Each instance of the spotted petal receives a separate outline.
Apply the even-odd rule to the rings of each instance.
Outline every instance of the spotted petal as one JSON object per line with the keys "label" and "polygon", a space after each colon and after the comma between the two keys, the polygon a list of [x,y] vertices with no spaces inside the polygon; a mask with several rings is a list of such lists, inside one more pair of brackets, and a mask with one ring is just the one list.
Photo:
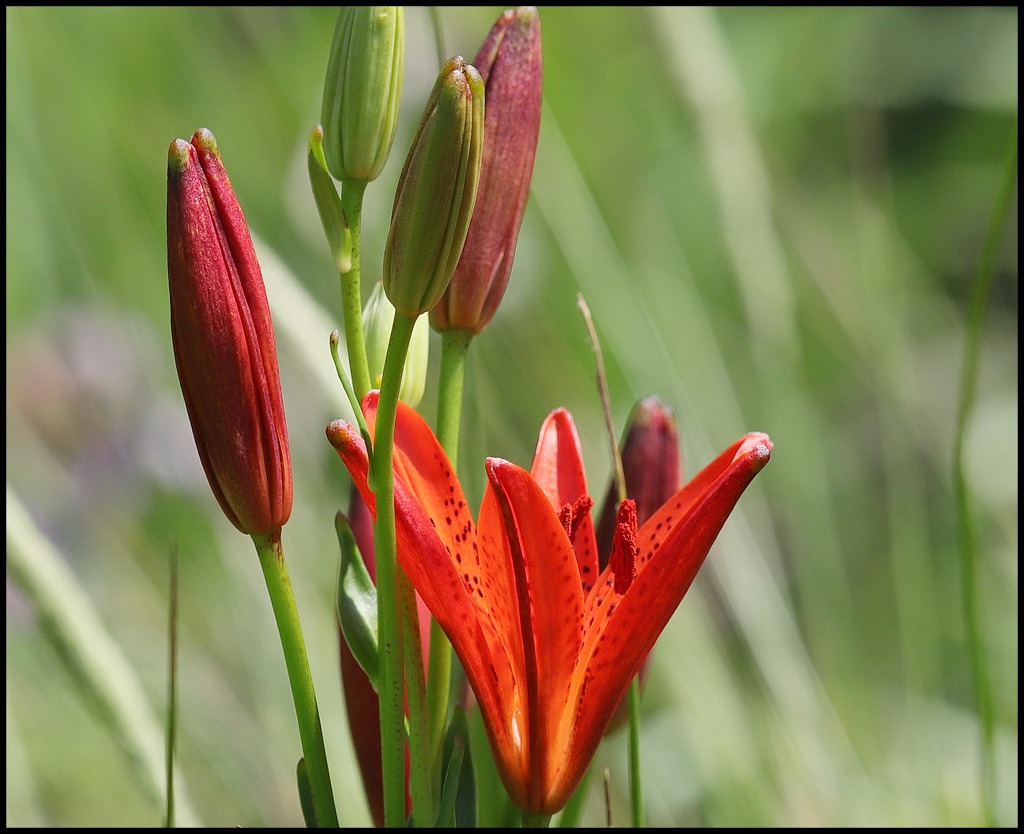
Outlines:
{"label": "spotted petal", "polygon": [[743,491],[768,461],[772,445],[767,435],[755,433],[736,441],[669,500],[639,529],[637,574],[625,595],[616,594],[610,569],[604,570],[601,583],[587,600],[585,618],[589,625],[576,679],[576,711],[568,769],[562,776],[562,790],[571,792],[594,753],[605,728],[632,679],[689,588],[712,545]]}

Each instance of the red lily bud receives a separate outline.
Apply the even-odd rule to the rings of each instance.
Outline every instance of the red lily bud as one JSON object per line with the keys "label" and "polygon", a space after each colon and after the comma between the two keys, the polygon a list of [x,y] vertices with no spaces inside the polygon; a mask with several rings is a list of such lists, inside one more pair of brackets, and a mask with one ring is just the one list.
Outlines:
{"label": "red lily bud", "polygon": [[204,128],[194,134],[190,143],[180,138],[171,143],[168,157],[167,229],[171,332],[177,371],[197,448],[212,490],[228,519],[244,534],[275,535],[289,518],[293,496],[291,465],[273,327],[262,276],[245,220],[228,178],[213,134]]}
{"label": "red lily bud", "polygon": [[[620,446],[627,496],[636,503],[637,524],[641,525],[670,497],[679,489],[681,475],[677,425],[673,411],[653,395],[639,400],[634,406],[629,417]],[[611,554],[616,524],[618,494],[614,482],[609,485],[596,531],[600,568],[607,566]]]}
{"label": "red lily bud", "polygon": [[463,329],[478,333],[490,322],[504,294],[509,279],[516,244],[527,201],[538,138],[541,110],[542,66],[540,15],[535,7],[520,7],[505,11],[492,28],[473,61],[484,82],[486,102],[483,157],[476,205],[459,263],[442,301],[429,312],[432,326],[439,331]]}
{"label": "red lily bud", "polygon": [[[629,417],[620,448],[628,498],[622,504],[623,509],[629,502],[635,502],[635,524],[641,525],[679,489],[681,477],[677,426],[674,413],[655,396],[647,396],[636,403]],[[609,485],[596,530],[599,563],[602,570],[611,560],[617,591],[632,580],[634,550],[624,551],[626,544],[635,547],[635,542],[626,541],[620,531],[622,508],[617,511],[618,493],[614,481]],[[627,701],[623,698],[605,732],[612,733],[624,725],[628,717]],[[617,549],[628,558],[628,576],[615,565]],[[646,676],[649,658],[645,658],[638,674],[642,685]],[[626,540],[632,526],[627,523]]]}

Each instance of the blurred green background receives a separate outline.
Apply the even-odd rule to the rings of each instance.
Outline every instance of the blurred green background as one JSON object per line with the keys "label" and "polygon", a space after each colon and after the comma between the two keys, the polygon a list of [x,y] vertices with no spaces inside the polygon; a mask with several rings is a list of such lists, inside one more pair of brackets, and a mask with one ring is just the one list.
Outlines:
{"label": "blurred green background", "polygon": [[[642,751],[649,824],[737,826],[982,825],[979,721],[965,637],[952,467],[967,307],[1019,115],[1017,8],[727,9],[542,7],[545,106],[532,192],[509,290],[495,320],[470,350],[460,467],[469,495],[479,499],[487,453],[528,464],[543,416],[564,404],[577,418],[594,491],[602,494],[609,470],[591,349],[576,301],[584,293],[601,336],[617,426],[638,397],[655,392],[677,411],[688,474],[749,429],[771,433],[775,458],[739,503],[700,576],[656,647],[644,697]],[[215,133],[261,254],[277,331],[295,469],[296,504],[284,541],[305,627],[343,824],[368,822],[341,701],[332,610],[337,554],[332,515],[347,502],[346,473],[323,436],[327,421],[347,413],[327,349],[329,331],[340,324],[339,289],[305,177],[305,144],[318,110],[336,8],[7,8],[7,825],[156,826],[163,816],[159,796],[138,757],[159,763],[166,699],[169,554],[180,557],[179,820],[222,826],[298,825],[296,726],[273,618],[252,544],[220,515],[198,461],[177,383],[169,338],[165,250],[166,148],[204,126]],[[965,433],[964,462],[977,547],[983,670],[993,696],[996,822],[1018,825],[1018,318],[1017,199],[1014,191],[983,325],[977,395]],[[396,178],[439,63],[427,8],[409,8],[403,118],[388,168],[366,193],[364,291],[380,259]],[[15,549],[21,564],[68,570],[99,633],[73,628],[117,668],[97,673],[138,710],[127,730],[98,705],[81,658],[55,648],[53,623],[38,606],[58,580],[33,580],[12,567]],[[447,53],[472,56],[502,7],[440,8]],[[614,821],[628,822],[624,733],[604,744],[595,767],[609,769]],[[604,795],[596,778],[582,821],[604,824]],[[432,387],[422,407],[433,420]]]}

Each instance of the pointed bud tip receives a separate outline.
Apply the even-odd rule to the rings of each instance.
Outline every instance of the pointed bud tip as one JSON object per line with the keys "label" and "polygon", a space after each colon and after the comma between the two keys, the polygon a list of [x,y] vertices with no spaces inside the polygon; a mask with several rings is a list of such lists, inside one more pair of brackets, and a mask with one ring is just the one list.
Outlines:
{"label": "pointed bud tip", "polygon": [[170,144],[168,152],[168,171],[172,173],[179,174],[186,170],[190,164],[190,159],[191,155],[194,151],[190,143],[183,139],[177,138]]}
{"label": "pointed bud tip", "polygon": [[677,422],[674,410],[663,402],[657,395],[648,395],[637,402],[629,423],[645,428],[655,428],[661,430],[677,431]]}
{"label": "pointed bud tip", "polygon": [[522,6],[507,10],[504,14],[502,22],[507,25],[514,24],[525,30],[535,25],[539,24],[539,12],[537,7],[533,6]]}
{"label": "pointed bud tip", "polygon": [[194,147],[200,152],[219,158],[220,154],[218,145],[213,133],[208,128],[200,128],[194,132],[191,142]]}

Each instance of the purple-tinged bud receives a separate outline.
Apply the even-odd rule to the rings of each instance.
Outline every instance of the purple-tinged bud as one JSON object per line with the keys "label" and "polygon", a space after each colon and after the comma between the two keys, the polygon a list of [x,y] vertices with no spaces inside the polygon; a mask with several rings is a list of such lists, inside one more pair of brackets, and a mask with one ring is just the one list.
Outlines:
{"label": "purple-tinged bud", "polygon": [[201,128],[188,143],[180,138],[171,143],[168,155],[167,229],[171,332],[177,372],[199,455],[213,492],[229,520],[244,534],[267,536],[277,535],[290,516],[293,497],[292,472],[273,327],[262,275],[243,214],[231,186],[212,132]]}
{"label": "purple-tinged bud", "polygon": [[[640,526],[680,488],[681,471],[677,424],[674,412],[657,397],[652,395],[639,400],[634,406],[627,421],[620,447],[627,497],[635,501],[637,521]],[[597,525],[596,537],[601,569],[608,565],[616,526],[618,495],[614,481],[609,486]]]}
{"label": "purple-tinged bud", "polygon": [[[614,480],[609,486],[595,532],[600,568],[604,568],[611,561],[618,593],[621,582],[627,588],[633,566],[629,557],[636,555],[635,550],[625,553],[624,546],[636,543],[628,541],[630,532],[643,523],[679,490],[682,478],[677,425],[674,413],[655,396],[648,396],[638,401],[630,413],[620,446],[627,498],[619,509],[618,493]],[[614,732],[626,722],[628,715],[627,699],[622,699],[605,734]],[[648,661],[645,657],[639,672],[641,684],[646,676]],[[623,530],[622,509],[627,509],[625,530]],[[630,502],[635,502],[635,514],[627,508]],[[615,561],[626,569],[621,571]]]}
{"label": "purple-tinged bud", "polygon": [[533,171],[541,115],[542,61],[540,17],[536,7],[520,7],[505,11],[495,23],[473,61],[484,82],[486,98],[484,150],[477,201],[462,255],[445,295],[430,313],[431,325],[438,331],[462,329],[478,334],[491,320],[506,290]]}
{"label": "purple-tinged bud", "polygon": [[460,57],[452,57],[443,67],[432,91],[400,177],[394,200],[390,229],[384,252],[383,286],[387,295],[399,314],[414,317],[432,308],[446,289],[460,257],[475,205],[481,164],[484,126],[484,88],[479,72]]}

